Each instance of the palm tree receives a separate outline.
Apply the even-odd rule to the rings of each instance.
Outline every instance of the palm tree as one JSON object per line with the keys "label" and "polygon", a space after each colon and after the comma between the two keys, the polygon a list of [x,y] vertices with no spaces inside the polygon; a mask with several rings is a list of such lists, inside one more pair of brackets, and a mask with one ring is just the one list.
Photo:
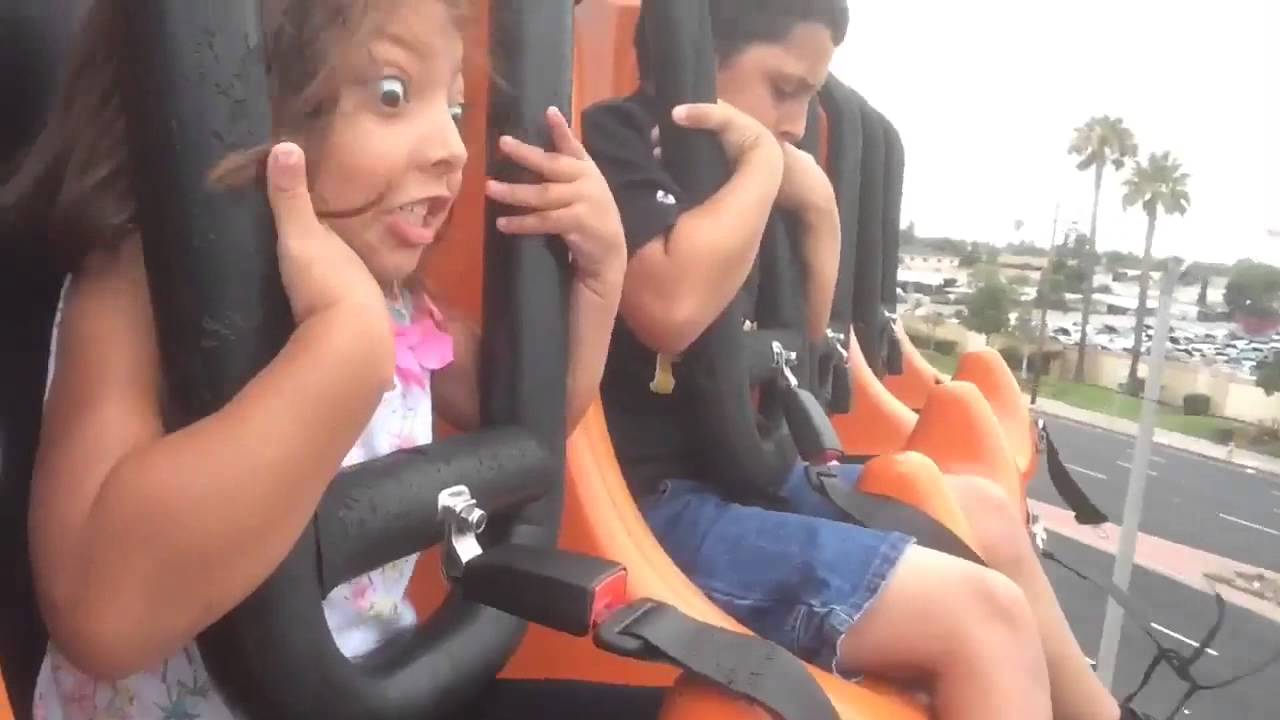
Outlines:
{"label": "palm tree", "polygon": [[1157,154],[1152,152],[1145,165],[1140,161],[1135,162],[1130,175],[1125,181],[1123,204],[1126,209],[1141,205],[1148,219],[1139,285],[1138,305],[1136,312],[1135,339],[1128,376],[1127,387],[1130,393],[1136,393],[1138,377],[1138,366],[1143,346],[1143,332],[1150,282],[1150,267],[1153,243],[1158,215],[1162,211],[1167,215],[1185,215],[1191,203],[1187,187],[1190,176],[1182,171],[1182,165],[1168,151]]}
{"label": "palm tree", "polygon": [[1094,256],[1096,252],[1098,210],[1102,183],[1106,167],[1109,163],[1117,171],[1123,170],[1129,159],[1137,156],[1138,148],[1133,132],[1125,126],[1122,118],[1114,118],[1105,115],[1091,118],[1082,126],[1076,128],[1068,152],[1082,158],[1077,165],[1079,171],[1094,170],[1094,195],[1087,248],[1081,261],[1085,277],[1083,292],[1084,304],[1081,325],[1081,333],[1074,380],[1083,383],[1084,375],[1084,363],[1088,337],[1088,326],[1093,290]]}

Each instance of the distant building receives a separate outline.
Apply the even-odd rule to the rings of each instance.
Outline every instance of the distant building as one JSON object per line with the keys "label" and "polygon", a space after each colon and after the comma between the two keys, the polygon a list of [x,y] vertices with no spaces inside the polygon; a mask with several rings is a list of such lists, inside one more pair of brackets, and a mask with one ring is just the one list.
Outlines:
{"label": "distant building", "polygon": [[943,290],[958,285],[958,280],[943,273],[918,270],[899,270],[897,277],[898,287],[905,292],[932,295]]}
{"label": "distant building", "polygon": [[960,258],[956,256],[940,255],[927,255],[907,254],[900,257],[900,266],[907,270],[942,272],[959,269]]}
{"label": "distant building", "polygon": [[1048,257],[1008,255],[1001,255],[998,259],[998,265],[1001,269],[1018,270],[1037,273],[1043,271],[1048,265]]}

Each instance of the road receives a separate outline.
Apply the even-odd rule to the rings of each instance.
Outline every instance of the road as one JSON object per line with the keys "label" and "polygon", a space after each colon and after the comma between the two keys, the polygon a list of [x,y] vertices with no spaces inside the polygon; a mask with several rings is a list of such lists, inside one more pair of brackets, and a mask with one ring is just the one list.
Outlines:
{"label": "road", "polygon": [[[1251,565],[1280,572],[1280,479],[1249,473],[1240,468],[1161,446],[1153,447],[1142,532]],[[1049,419],[1050,429],[1063,457],[1088,494],[1119,523],[1130,469],[1124,466],[1132,452],[1133,438],[1082,425]],[[1188,639],[1199,640],[1215,619],[1213,596],[1144,568],[1135,568],[1130,592],[1153,612],[1151,620],[1161,627],[1154,632],[1168,645],[1189,652]],[[1199,667],[1203,683],[1237,674],[1280,648],[1280,624],[1233,605],[1221,635]],[[1262,674],[1225,689],[1205,692],[1192,700],[1183,716],[1225,720],[1276,720],[1280,715],[1280,666],[1274,666]],[[1046,566],[1076,635],[1092,658],[1098,647],[1107,599],[1101,591],[1052,564]],[[1132,623],[1124,629],[1115,691],[1124,695],[1138,683],[1155,647]],[[1051,533],[1049,547],[1067,563],[1102,576],[1110,576],[1113,556]],[[1186,686],[1166,669],[1161,669],[1136,706],[1162,719],[1172,710]],[[1062,507],[1042,469],[1032,484],[1030,497]]]}
{"label": "road", "polygon": [[[1171,632],[1199,642],[1216,617],[1212,596],[1141,568],[1135,568],[1130,590],[1134,597],[1152,610],[1151,620],[1164,629],[1154,632],[1167,645],[1185,652],[1192,649],[1191,645],[1167,633]],[[1196,672],[1205,685],[1248,670],[1280,647],[1280,624],[1233,606],[1228,609],[1226,624],[1217,641],[1210,646],[1217,655],[1206,655]],[[1191,700],[1183,717],[1211,720],[1275,720],[1280,717],[1280,665],[1275,665],[1261,674],[1224,689],[1204,692]],[[1050,578],[1078,639],[1091,658],[1095,658],[1101,635],[1106,599],[1102,591],[1052,564],[1047,564]],[[1124,628],[1114,690],[1121,697],[1135,688],[1154,652],[1154,644],[1130,622]],[[1160,719],[1170,714],[1187,686],[1163,667],[1134,705]],[[1110,574],[1112,556],[1058,536],[1050,536],[1050,548],[1071,566],[1105,576]]]}
{"label": "road", "polygon": [[[1280,479],[1156,444],[1152,453],[1141,531],[1147,534],[1275,572],[1280,572]],[[1086,492],[1117,524],[1121,521],[1134,441],[1131,437],[1068,421],[1049,419],[1050,430],[1063,459]],[[1030,487],[1031,498],[1063,507],[1042,468]]]}

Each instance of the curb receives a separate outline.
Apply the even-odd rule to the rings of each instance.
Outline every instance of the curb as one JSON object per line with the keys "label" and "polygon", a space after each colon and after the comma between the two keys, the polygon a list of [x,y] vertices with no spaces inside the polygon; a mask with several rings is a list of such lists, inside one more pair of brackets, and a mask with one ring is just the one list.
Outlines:
{"label": "curb", "polygon": [[1280,578],[1273,578],[1263,574],[1250,574],[1237,570],[1233,573],[1217,572],[1208,572],[1204,574],[1206,578],[1274,605],[1280,609]]}

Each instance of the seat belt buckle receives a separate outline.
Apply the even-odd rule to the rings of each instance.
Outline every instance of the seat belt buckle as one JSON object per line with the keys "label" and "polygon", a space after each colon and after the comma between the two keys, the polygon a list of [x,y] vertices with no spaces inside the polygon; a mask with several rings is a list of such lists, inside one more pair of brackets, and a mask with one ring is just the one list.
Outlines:
{"label": "seat belt buckle", "polygon": [[508,543],[485,551],[471,560],[454,584],[461,589],[463,599],[493,608],[536,624],[579,637],[585,637],[626,603],[628,586],[626,569],[616,562],[556,549]]}
{"label": "seat belt buckle", "polygon": [[460,486],[443,491],[438,502],[450,536],[443,559],[446,578],[461,590],[464,599],[555,630],[580,637],[586,636],[626,602],[628,588],[626,567],[612,561],[557,549],[510,543],[483,549],[477,536],[485,529],[486,517],[466,487]]}
{"label": "seat belt buckle", "polygon": [[827,490],[827,482],[836,478],[837,474],[830,466],[809,464],[804,467],[806,479],[811,488],[825,496],[829,497]]}

